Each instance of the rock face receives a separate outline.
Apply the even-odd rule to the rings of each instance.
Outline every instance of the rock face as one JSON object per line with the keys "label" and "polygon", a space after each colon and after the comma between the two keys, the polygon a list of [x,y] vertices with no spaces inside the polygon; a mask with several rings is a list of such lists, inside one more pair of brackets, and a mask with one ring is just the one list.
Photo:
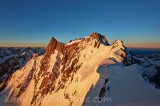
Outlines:
{"label": "rock face", "polygon": [[[10,94],[12,94],[16,95],[16,97],[20,98],[26,96],[24,95],[30,96],[32,97],[31,101],[28,102],[28,105],[41,105],[48,95],[52,95],[53,98],[55,98],[57,94],[64,96],[66,102],[63,103],[67,103],[69,102],[71,106],[73,103],[73,98],[80,97],[80,95],[84,98],[92,83],[96,83],[96,81],[98,77],[97,73],[95,69],[104,60],[108,58],[115,60],[119,62],[120,62],[125,59],[127,55],[123,50],[125,49],[121,41],[117,41],[117,45],[114,44],[112,45],[109,44],[107,39],[102,35],[98,33],[94,32],[91,35],[84,38],[75,40],[65,45],[63,43],[59,42],[53,37],[51,39],[47,47],[46,52],[43,56],[32,58],[29,63],[24,67],[28,67],[30,69],[21,69],[19,73],[24,71],[25,72],[29,74],[25,74],[27,79],[26,79],[22,82],[17,83],[13,82],[17,88],[11,88],[12,90]],[[86,79],[93,79],[89,82],[86,82],[86,90],[84,90],[82,94],[81,92],[82,88],[78,88],[78,84],[83,84]],[[33,89],[32,93],[29,93],[29,91],[25,89]],[[21,105],[24,103],[26,106],[25,102],[22,102]],[[14,95],[8,95],[9,97]],[[17,79],[19,78],[18,76]],[[23,77],[21,80],[22,81]]]}

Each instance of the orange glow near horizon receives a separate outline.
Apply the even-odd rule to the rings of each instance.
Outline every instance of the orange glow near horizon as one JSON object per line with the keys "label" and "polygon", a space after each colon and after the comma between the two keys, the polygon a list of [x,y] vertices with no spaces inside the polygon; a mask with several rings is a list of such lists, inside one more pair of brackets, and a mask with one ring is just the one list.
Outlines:
{"label": "orange glow near horizon", "polygon": [[127,43],[129,42],[125,43],[125,44],[127,47],[136,48],[160,48],[160,42],[142,42],[144,43],[138,42],[134,42],[130,43],[132,42]]}
{"label": "orange glow near horizon", "polygon": [[[26,42],[28,43],[24,42],[17,42],[19,43],[15,42],[0,42],[0,47],[47,47],[47,44],[49,43],[45,43],[33,42]],[[160,48],[160,42],[142,42],[144,43],[138,42],[127,42],[125,43],[124,41],[124,45],[127,47],[136,48]]]}

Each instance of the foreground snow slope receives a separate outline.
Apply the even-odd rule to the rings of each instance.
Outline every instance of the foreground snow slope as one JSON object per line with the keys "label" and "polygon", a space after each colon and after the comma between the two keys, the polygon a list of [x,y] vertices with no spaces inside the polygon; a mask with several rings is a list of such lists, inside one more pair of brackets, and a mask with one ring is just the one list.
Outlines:
{"label": "foreground snow slope", "polygon": [[[85,106],[91,106],[95,105],[106,106],[104,105],[111,106],[133,106],[137,105],[142,106],[159,106],[160,104],[159,97],[160,99],[160,91],[150,84],[148,83],[144,80],[139,72],[141,70],[139,66],[134,64],[134,65],[129,66],[125,67],[124,68],[121,64],[117,63],[113,65],[101,65],[97,71],[101,76],[100,75],[99,82],[96,86],[91,88],[86,97],[94,97],[90,100],[94,100],[96,96],[97,97],[99,96],[99,92],[104,86],[106,90],[106,91],[102,100],[100,101],[102,102],[98,101],[85,102],[84,105]],[[108,81],[105,85],[105,80],[103,79],[108,79]],[[109,88],[109,90],[106,89]]]}
{"label": "foreground snow slope", "polygon": [[[112,45],[109,44],[107,39],[104,36],[97,33],[93,33],[89,36],[84,38],[77,41],[70,42],[69,44],[65,45],[52,38],[46,50],[46,52],[43,56],[33,57],[25,66],[18,70],[11,76],[6,88],[0,93],[0,105],[30,106],[31,105],[40,106],[38,105],[45,106],[53,105],[56,106],[85,106],[100,105],[104,106],[108,105],[111,106],[115,105],[132,104],[136,104],[138,105],[148,103],[159,103],[158,99],[160,96],[160,91],[156,89],[151,85],[143,80],[139,72],[140,68],[136,65],[124,66],[130,59],[125,48],[120,40],[116,40]],[[106,98],[108,98],[107,101],[102,101]]]}

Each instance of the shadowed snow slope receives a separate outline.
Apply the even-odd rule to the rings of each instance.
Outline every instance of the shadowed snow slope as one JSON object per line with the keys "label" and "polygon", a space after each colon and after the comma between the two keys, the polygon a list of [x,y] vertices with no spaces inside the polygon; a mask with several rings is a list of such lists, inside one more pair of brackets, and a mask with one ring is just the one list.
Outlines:
{"label": "shadowed snow slope", "polygon": [[[158,103],[158,98],[160,98],[160,92],[151,85],[143,80],[139,72],[140,68],[136,65],[125,66],[124,64],[130,60],[129,55],[126,48],[123,45],[121,40],[117,40],[111,45],[109,44],[107,39],[102,35],[95,32],[90,35],[84,38],[73,41],[65,45],[62,43],[58,42],[55,38],[51,38],[50,42],[47,47],[46,52],[43,56],[33,57],[25,66],[18,70],[11,76],[6,88],[0,92],[0,105],[5,105],[28,106],[32,105],[39,106],[48,106],[52,105],[57,106],[88,106],[99,105],[103,106],[110,105],[108,106],[119,105],[131,105],[135,104],[138,105],[148,103]],[[102,101],[108,97],[107,101]]]}

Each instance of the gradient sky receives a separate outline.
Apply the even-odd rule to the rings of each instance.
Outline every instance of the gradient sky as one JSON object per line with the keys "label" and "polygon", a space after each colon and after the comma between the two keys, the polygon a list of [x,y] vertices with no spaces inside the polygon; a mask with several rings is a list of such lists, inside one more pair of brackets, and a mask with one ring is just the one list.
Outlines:
{"label": "gradient sky", "polygon": [[53,35],[57,40],[67,43],[71,39],[73,39],[90,35],[93,32],[98,32],[105,35],[111,44],[115,39],[120,39],[124,42],[126,46],[135,47],[160,47],[160,0],[0,0],[0,46],[15,46],[19,47],[26,46],[46,46]]}

